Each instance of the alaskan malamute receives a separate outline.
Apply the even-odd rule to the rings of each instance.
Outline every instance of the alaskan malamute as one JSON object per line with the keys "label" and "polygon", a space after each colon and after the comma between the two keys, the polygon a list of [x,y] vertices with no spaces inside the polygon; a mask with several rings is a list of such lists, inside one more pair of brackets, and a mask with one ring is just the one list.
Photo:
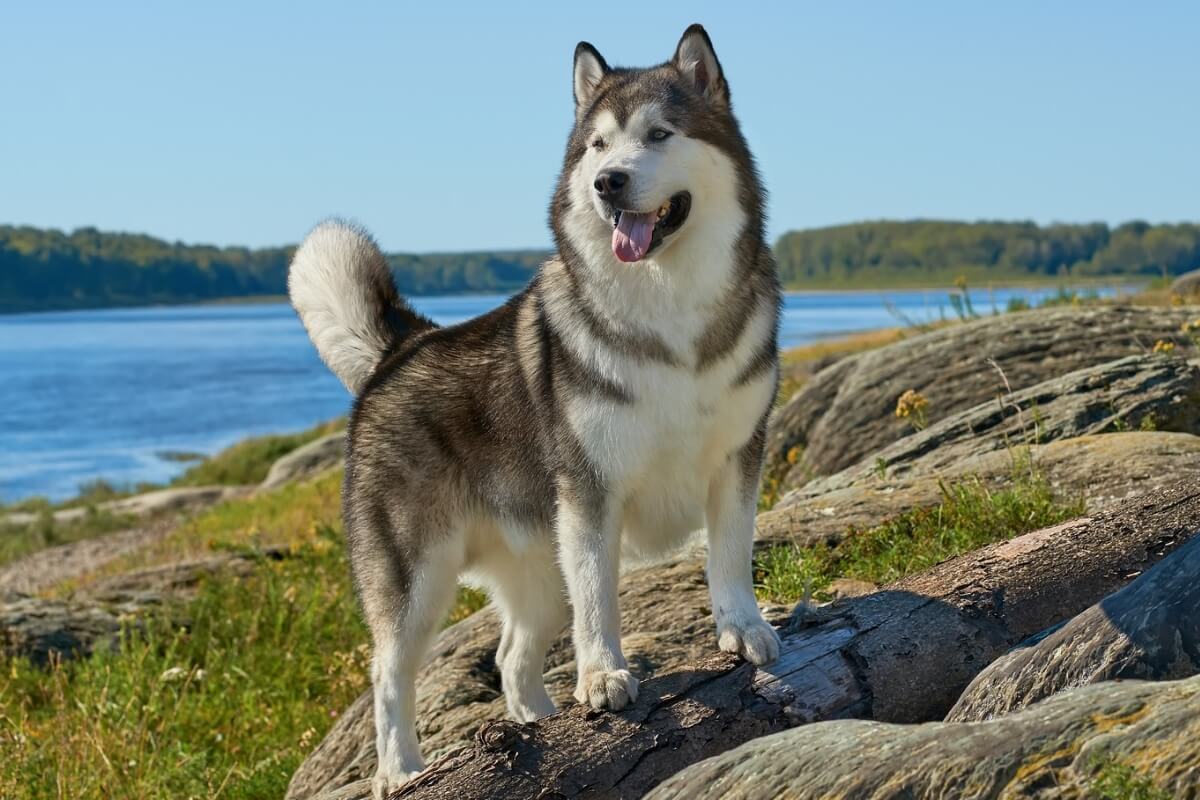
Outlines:
{"label": "alaskan malamute", "polygon": [[357,398],[350,421],[344,496],[345,529],[357,591],[374,640],[373,676],[379,765],[373,791],[383,797],[423,768],[414,721],[414,676],[450,604],[460,575],[487,588],[505,619],[497,659],[511,716],[526,722],[555,712],[542,678],[546,649],[571,618],[578,671],[576,699],[598,709],[620,709],[637,699],[638,685],[622,654],[617,589],[620,556],[660,553],[707,527],[709,583],[719,647],[762,665],[778,657],[779,637],[761,617],[752,586],[752,541],[766,420],[776,388],[779,288],[773,261],[764,239],[764,191],[732,110],[726,77],[702,26],[687,29],[669,62],[647,69],[612,68],[587,42],[574,55],[575,120],[549,217],[558,253],[541,267],[529,286],[495,311],[462,324],[439,328],[400,298],[385,259],[367,233],[337,221],[319,225],[298,249],[288,278],[291,300],[324,361]]}

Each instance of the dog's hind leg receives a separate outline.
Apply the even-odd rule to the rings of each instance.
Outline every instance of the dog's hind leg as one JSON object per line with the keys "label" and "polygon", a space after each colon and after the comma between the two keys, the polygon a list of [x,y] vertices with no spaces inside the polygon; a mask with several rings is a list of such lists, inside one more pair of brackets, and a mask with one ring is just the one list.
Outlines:
{"label": "dog's hind leg", "polygon": [[532,547],[526,550],[488,564],[487,576],[493,589],[494,599],[503,617],[503,628],[497,659],[509,713],[515,720],[526,722],[552,714],[556,709],[546,691],[543,679],[544,661],[549,646],[563,630],[568,620],[568,610],[562,577],[552,550]]}
{"label": "dog's hind leg", "polygon": [[456,582],[463,563],[463,538],[459,534],[426,538],[427,546],[409,562],[399,548],[380,536],[366,548],[360,548],[353,559],[363,607],[374,641],[372,672],[378,765],[373,785],[374,797],[384,798],[424,768],[415,726],[415,678],[435,631],[445,617],[455,594]]}

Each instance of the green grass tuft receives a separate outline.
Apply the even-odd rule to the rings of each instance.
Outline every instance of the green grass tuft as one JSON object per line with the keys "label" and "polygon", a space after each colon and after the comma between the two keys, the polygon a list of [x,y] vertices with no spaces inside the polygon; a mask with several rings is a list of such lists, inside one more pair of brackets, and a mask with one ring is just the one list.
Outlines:
{"label": "green grass tuft", "polygon": [[172,482],[172,486],[242,485],[259,483],[264,479],[275,460],[310,442],[344,427],[345,420],[338,419],[315,426],[307,430],[292,434],[270,435],[246,439],[191,467]]}
{"label": "green grass tuft", "polygon": [[1158,786],[1149,778],[1141,775],[1130,766],[1112,761],[1101,761],[1094,762],[1093,768],[1097,770],[1090,781],[1088,797],[1098,800],[1170,800],[1173,794]]}
{"label": "green grass tuft", "polygon": [[841,576],[881,584],[894,581],[971,550],[1082,515],[1085,509],[1082,500],[1063,501],[1056,497],[1048,483],[1039,475],[1019,469],[1010,487],[993,491],[976,478],[951,486],[942,483],[943,498],[937,506],[907,511],[869,530],[852,532],[835,547],[779,545],[766,549],[755,558],[756,591],[763,602],[794,602],[810,594],[821,597],[832,581]]}

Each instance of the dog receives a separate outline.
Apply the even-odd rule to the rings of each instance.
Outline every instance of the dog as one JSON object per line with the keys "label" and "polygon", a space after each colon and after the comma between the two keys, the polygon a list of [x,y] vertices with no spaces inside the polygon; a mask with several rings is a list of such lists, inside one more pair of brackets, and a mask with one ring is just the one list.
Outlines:
{"label": "dog", "polygon": [[586,41],[574,50],[575,119],[549,213],[557,254],[541,265],[528,286],[496,310],[462,324],[440,328],[401,299],[384,256],[367,233],[337,220],[316,226],[297,250],[289,271],[289,296],[322,359],[356,397],[349,423],[343,506],[345,530],[356,590],[374,642],[372,669],[378,767],[372,791],[382,798],[424,768],[415,726],[415,675],[462,578],[487,588],[504,621],[496,659],[509,712],[518,721],[531,721],[556,711],[541,677],[547,649],[571,619],[577,666],[576,700],[597,709],[619,710],[637,699],[638,683],[621,651],[618,576],[621,557],[652,556],[678,547],[692,531],[707,528],[707,572],[719,648],[763,665],[778,658],[779,637],[760,615],[752,582],[752,541],[767,419],[777,387],[780,288],[764,229],[764,189],[731,105],[725,74],[703,27],[687,28],[669,61],[647,69],[614,68]]}

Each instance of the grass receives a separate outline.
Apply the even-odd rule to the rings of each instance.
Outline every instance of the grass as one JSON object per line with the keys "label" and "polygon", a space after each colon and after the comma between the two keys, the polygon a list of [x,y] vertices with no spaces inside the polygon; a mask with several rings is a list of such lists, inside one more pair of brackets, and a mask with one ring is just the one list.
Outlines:
{"label": "grass", "polygon": [[133,516],[122,514],[115,514],[89,506],[81,519],[67,522],[56,522],[48,508],[40,511],[36,520],[29,524],[16,524],[0,523],[0,565],[6,564],[36,551],[49,547],[83,540],[131,527],[136,521]]}
{"label": "grass", "polygon": [[1088,787],[1088,797],[1097,800],[1170,800],[1173,794],[1158,786],[1149,778],[1140,774],[1132,767],[1118,762],[1098,760],[1093,765],[1095,772]]}
{"label": "grass", "polygon": [[755,560],[756,591],[761,601],[791,603],[811,595],[824,599],[831,581],[843,577],[883,584],[894,581],[971,550],[1082,515],[1085,507],[1081,500],[1063,500],[1055,496],[1046,479],[1031,471],[1016,469],[1011,486],[991,490],[979,479],[969,479],[952,486],[942,484],[943,497],[938,505],[904,512],[871,529],[850,532],[837,546],[816,546],[776,545],[758,554]]}
{"label": "grass", "polygon": [[[144,634],[125,636],[120,651],[56,665],[48,673],[19,658],[0,662],[0,798],[281,797],[293,772],[342,712],[368,685],[369,642],[353,596],[338,512],[338,474],[314,482],[209,509],[148,551],[126,560],[116,571],[229,549],[249,550],[269,544],[287,545],[289,556],[279,561],[263,560],[249,579],[214,577],[203,583],[197,596],[149,619]],[[482,607],[485,596],[463,588],[448,621],[462,619]]]}
{"label": "grass", "polygon": [[[0,513],[31,512],[38,515],[34,522],[27,524],[0,523],[0,565],[47,547],[92,538],[130,527],[144,521],[130,515],[109,513],[100,507],[103,503],[163,487],[152,484],[140,484],[133,486],[117,486],[98,478],[81,485],[78,495],[59,504],[40,497],[29,498],[0,508]],[[263,479],[276,459],[318,438],[341,428],[345,420],[337,419],[298,433],[257,437],[244,440],[193,466],[172,482],[171,486],[240,485],[257,483]],[[54,521],[53,511],[82,507],[87,511],[81,519],[66,522]]]}
{"label": "grass", "polygon": [[310,442],[344,427],[345,420],[337,419],[294,434],[271,435],[248,438],[191,467],[172,482],[171,486],[237,485],[256,484],[264,479],[275,460]]}

